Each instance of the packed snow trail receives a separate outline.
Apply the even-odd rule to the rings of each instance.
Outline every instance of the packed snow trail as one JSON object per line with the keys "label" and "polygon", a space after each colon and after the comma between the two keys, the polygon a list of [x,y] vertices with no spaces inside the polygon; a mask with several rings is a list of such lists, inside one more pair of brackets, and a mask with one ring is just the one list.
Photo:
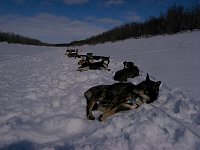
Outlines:
{"label": "packed snow trail", "polygon": [[[133,149],[138,150],[143,149],[147,150],[162,149],[177,149],[186,150],[190,149],[199,150],[200,144],[199,138],[191,132],[188,128],[200,136],[200,104],[199,99],[186,95],[176,88],[172,88],[163,83],[160,89],[159,99],[152,104],[177,120],[181,123],[181,125],[150,105],[144,104],[138,109],[116,114],[104,122],[99,122],[98,120],[92,121],[87,120],[85,112],[86,104],[83,93],[90,87],[101,84],[110,84],[114,83],[113,77],[115,72],[123,67],[122,62],[116,59],[111,59],[109,67],[112,71],[102,71],[98,70],[82,72],[76,71],[78,67],[77,63],[77,59],[68,58],[64,55],[65,49],[54,48],[51,49],[43,47],[26,46],[26,48],[35,49],[44,49],[45,52],[36,53],[27,55],[18,55],[15,57],[9,57],[2,59],[0,66],[0,133],[0,150],[14,149],[49,150],[75,149],[94,150],[111,149],[124,150]],[[144,80],[146,76],[145,70],[141,70],[141,77],[130,79],[128,81],[136,84]],[[6,45],[8,49],[13,46],[17,50],[23,49],[25,46],[17,45]],[[151,76],[149,77],[153,80],[158,80]],[[95,117],[101,113],[95,112]]]}

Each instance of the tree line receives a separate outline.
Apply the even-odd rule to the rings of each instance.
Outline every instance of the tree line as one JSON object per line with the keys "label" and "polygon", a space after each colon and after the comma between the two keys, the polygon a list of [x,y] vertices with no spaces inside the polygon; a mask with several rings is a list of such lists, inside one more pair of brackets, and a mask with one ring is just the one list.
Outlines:
{"label": "tree line", "polygon": [[12,33],[1,32],[0,30],[0,42],[16,43],[23,44],[36,45],[45,46],[49,46],[50,44],[42,42],[39,40],[26,37],[16,34]]}
{"label": "tree line", "polygon": [[182,6],[178,6],[174,4],[174,5],[169,8],[165,14],[162,14],[158,17],[151,17],[147,20],[144,22],[135,22],[127,23],[118,27],[116,27],[108,31],[98,35],[91,37],[87,39],[78,41],[74,41],[68,44],[63,44],[66,46],[80,45],[87,44],[93,45],[94,44],[107,42],[109,41],[114,42],[120,40],[124,40],[130,38],[137,38],[153,36],[157,35],[172,34],[189,30],[190,31],[197,29],[200,29],[200,5],[198,4],[192,7],[187,9]]}

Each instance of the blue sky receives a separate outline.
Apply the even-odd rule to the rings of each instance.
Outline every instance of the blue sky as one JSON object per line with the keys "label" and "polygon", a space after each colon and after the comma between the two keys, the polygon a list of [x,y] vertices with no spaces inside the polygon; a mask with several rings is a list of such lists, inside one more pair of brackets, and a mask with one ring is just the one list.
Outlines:
{"label": "blue sky", "polygon": [[195,3],[200,2],[200,0],[0,0],[0,31],[8,32],[12,32],[26,36],[39,39],[45,42],[56,43],[66,43],[74,40],[78,40],[86,38],[100,33],[108,30],[114,27],[128,22],[137,21],[144,21],[151,16],[158,16],[161,12],[165,13],[168,7],[174,4],[182,4],[183,6],[190,7],[194,5]]}

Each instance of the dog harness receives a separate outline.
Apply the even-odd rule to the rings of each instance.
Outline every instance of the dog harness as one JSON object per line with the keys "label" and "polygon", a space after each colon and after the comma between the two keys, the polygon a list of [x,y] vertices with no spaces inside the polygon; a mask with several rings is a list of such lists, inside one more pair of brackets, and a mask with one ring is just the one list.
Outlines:
{"label": "dog harness", "polygon": [[145,102],[139,97],[137,97],[135,98],[129,99],[127,102],[127,104],[132,105],[137,105],[137,107],[135,108],[137,108],[142,104]]}
{"label": "dog harness", "polygon": [[[141,97],[137,96],[139,97],[134,98],[130,98],[126,103],[126,104],[133,105],[137,105],[136,109],[137,108],[142,104],[144,103],[144,102]],[[114,102],[111,100],[103,100],[99,103],[97,103],[99,107],[108,107],[114,105]]]}

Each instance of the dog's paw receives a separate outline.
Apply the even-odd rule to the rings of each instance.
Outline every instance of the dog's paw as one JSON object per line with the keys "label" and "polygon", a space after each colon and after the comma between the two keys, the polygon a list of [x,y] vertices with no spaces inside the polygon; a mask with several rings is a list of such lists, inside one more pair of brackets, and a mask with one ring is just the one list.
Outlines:
{"label": "dog's paw", "polygon": [[88,119],[91,120],[95,120],[95,117],[93,116],[88,116]]}
{"label": "dog's paw", "polygon": [[99,117],[99,121],[103,121],[103,116],[102,113]]}

